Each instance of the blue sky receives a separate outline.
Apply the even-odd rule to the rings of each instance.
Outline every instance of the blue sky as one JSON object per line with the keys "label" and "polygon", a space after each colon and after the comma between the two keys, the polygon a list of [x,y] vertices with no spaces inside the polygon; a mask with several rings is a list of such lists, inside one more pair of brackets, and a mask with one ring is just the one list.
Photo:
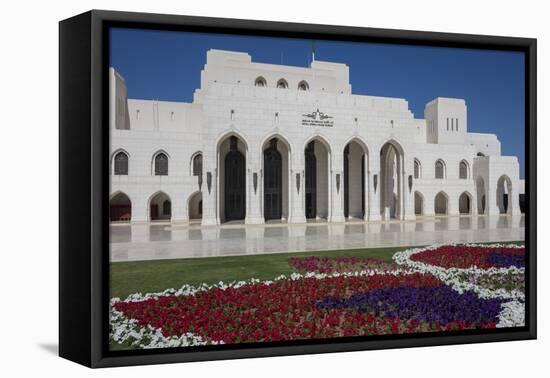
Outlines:
{"label": "blue sky", "polygon": [[[503,155],[517,155],[520,162],[520,177],[524,177],[525,124],[524,117],[525,107],[524,54],[513,52],[349,42],[340,42],[316,40],[315,45],[317,60],[341,62],[349,66],[352,91],[356,94],[405,98],[416,118],[422,118],[425,104],[436,97],[448,97],[465,98],[468,108],[468,128],[470,132],[496,133],[501,142]],[[222,49],[247,52],[255,62],[272,63],[308,67],[311,60],[311,40],[283,38],[259,37],[129,29],[112,29],[110,63],[126,80],[129,98],[191,102],[194,91],[200,84],[200,70],[204,67],[207,49]]]}

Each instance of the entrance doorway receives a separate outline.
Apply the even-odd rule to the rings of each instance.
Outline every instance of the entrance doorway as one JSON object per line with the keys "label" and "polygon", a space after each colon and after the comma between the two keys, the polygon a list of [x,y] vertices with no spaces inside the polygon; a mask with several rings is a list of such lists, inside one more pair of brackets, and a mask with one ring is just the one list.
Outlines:
{"label": "entrance doorway", "polygon": [[305,152],[305,214],[307,219],[316,218],[317,214],[317,171],[316,166],[317,164],[314,150],[315,144],[314,140],[307,145]]}
{"label": "entrance doorway", "polygon": [[265,220],[281,219],[282,215],[282,202],[283,198],[282,177],[282,158],[281,154],[277,149],[277,139],[274,138],[270,140],[269,148],[264,151],[264,214]]}
{"label": "entrance doorway", "polygon": [[234,136],[230,136],[230,149],[225,158],[225,217],[226,221],[237,220],[242,220],[245,218],[246,198],[246,192],[245,187],[246,183],[245,172],[245,160],[244,156],[237,148],[237,138]]}
{"label": "entrance doorway", "polygon": [[119,192],[112,197],[110,201],[110,221],[125,221],[127,222],[131,220],[131,202],[129,198],[125,193]]}
{"label": "entrance doorway", "polygon": [[344,150],[344,214],[345,218],[364,218],[365,214],[365,166],[366,148],[354,140],[347,144]]}

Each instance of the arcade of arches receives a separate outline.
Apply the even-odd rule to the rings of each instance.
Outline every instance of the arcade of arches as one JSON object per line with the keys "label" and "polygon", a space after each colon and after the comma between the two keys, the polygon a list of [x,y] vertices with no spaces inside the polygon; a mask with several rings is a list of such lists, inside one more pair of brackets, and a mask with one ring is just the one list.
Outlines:
{"label": "arcade of arches", "polygon": [[[370,156],[367,146],[359,139],[353,138],[342,148],[342,171],[332,171],[331,163],[333,159],[330,145],[322,137],[315,137],[307,142],[303,150],[303,171],[293,171],[291,165],[292,153],[290,145],[286,139],[277,135],[267,138],[261,148],[261,170],[257,172],[247,172],[248,145],[238,135],[230,134],[218,143],[218,181],[207,185],[217,185],[217,209],[220,223],[245,220],[250,203],[248,191],[258,191],[261,201],[258,205],[263,222],[288,222],[293,212],[300,211],[293,203],[299,197],[302,201],[302,220],[330,220],[335,208],[330,198],[341,198],[341,220],[375,220],[404,219],[405,212],[409,211],[416,216],[433,216],[487,214],[490,199],[495,202],[499,214],[511,214],[510,194],[514,192],[511,179],[506,175],[499,176],[493,193],[489,193],[484,177],[472,178],[474,191],[451,193],[442,190],[434,194],[413,185],[416,180],[422,180],[422,164],[417,158],[413,158],[410,175],[404,170],[405,158],[403,149],[400,144],[392,140],[382,145],[379,151],[378,170],[369,167]],[[202,171],[203,158],[200,152],[193,155],[190,164],[192,175],[198,177],[199,187],[180,203],[185,206],[186,218],[190,221],[200,221],[203,217],[203,205],[205,186],[205,176]],[[152,221],[172,221],[172,198],[164,191],[158,191],[149,197],[147,208],[147,220]],[[110,221],[115,222],[132,221],[132,202],[126,193],[118,191],[110,198]],[[167,175],[169,159],[165,153],[155,156],[155,161],[159,160],[159,166],[154,169]],[[470,179],[470,168],[461,160],[458,167],[460,179]],[[435,176],[447,179],[444,167],[442,173],[437,171],[437,159],[435,165]],[[373,217],[373,212],[379,213],[379,217]]]}

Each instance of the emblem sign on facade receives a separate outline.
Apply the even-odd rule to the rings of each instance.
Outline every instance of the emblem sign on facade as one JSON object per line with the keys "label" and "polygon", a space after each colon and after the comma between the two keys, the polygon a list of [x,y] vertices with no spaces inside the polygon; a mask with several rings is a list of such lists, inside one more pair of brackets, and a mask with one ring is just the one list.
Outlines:
{"label": "emblem sign on facade", "polygon": [[321,111],[317,108],[314,112],[302,115],[302,123],[301,121],[302,126],[307,126],[328,127],[333,127],[334,122],[332,116],[327,115]]}

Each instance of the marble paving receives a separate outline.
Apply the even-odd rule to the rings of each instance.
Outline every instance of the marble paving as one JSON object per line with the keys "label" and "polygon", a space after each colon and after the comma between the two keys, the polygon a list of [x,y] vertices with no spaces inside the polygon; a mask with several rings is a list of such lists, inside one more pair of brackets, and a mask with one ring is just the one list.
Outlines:
{"label": "marble paving", "polygon": [[325,223],[248,225],[234,224],[219,226],[202,227],[198,225],[146,224],[114,224],[110,226],[111,248],[111,261],[130,261],[164,259],[206,257],[306,251],[424,245],[447,242],[488,242],[524,240],[525,236],[524,216],[478,216],[427,218],[414,221]]}

